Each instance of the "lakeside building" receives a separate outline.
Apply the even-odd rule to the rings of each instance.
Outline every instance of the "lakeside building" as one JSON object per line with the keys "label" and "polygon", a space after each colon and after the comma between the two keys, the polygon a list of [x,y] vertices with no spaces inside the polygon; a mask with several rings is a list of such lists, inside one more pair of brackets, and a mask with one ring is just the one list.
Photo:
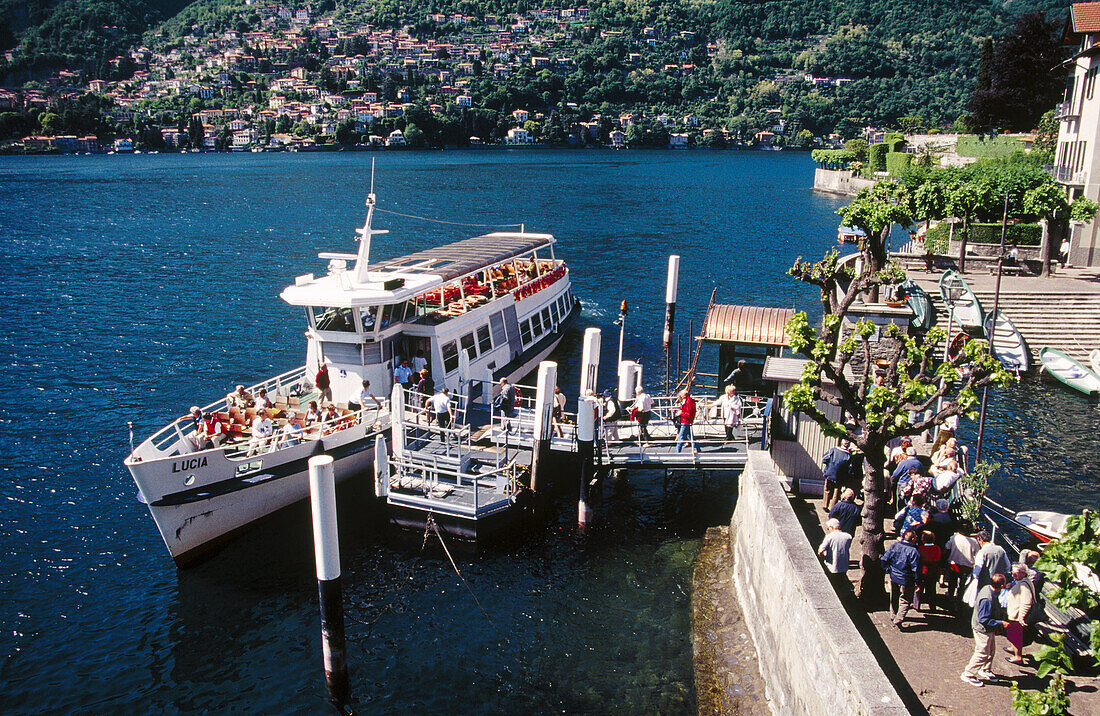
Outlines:
{"label": "lakeside building", "polygon": [[[1077,48],[1074,55],[1066,64],[1069,70],[1064,98],[1056,107],[1055,115],[1059,123],[1059,136],[1052,172],[1056,181],[1065,186],[1070,201],[1082,195],[1094,201],[1100,201],[1100,96],[1097,90],[1097,76],[1100,72],[1100,1],[1072,4],[1065,27],[1064,42]],[[1077,266],[1100,266],[1100,219],[1086,223],[1072,222],[1070,229],[1070,249],[1069,264]]]}

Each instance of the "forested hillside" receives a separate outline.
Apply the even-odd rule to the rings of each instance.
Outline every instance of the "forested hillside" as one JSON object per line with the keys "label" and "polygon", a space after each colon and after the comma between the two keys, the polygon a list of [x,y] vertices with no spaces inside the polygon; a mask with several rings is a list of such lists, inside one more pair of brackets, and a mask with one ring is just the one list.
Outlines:
{"label": "forested hillside", "polygon": [[[560,141],[554,126],[569,134],[570,124],[559,116],[570,108],[586,113],[638,112],[641,117],[698,115],[701,127],[719,127],[728,141],[750,138],[772,128],[791,146],[836,131],[848,137],[867,124],[911,129],[949,125],[963,115],[974,92],[983,43],[1007,34],[1020,16],[1038,10],[1060,24],[1069,6],[1062,0],[913,0],[904,4],[877,0],[593,0],[582,6],[554,0],[311,0],[283,3],[261,0],[47,0],[0,0],[0,48],[5,52],[0,81],[11,87],[64,68],[80,72],[80,80],[124,80],[136,69],[145,69],[140,95],[149,111],[182,111],[170,96],[188,90],[199,95],[218,73],[210,60],[232,70],[218,78],[213,107],[267,99],[268,82],[298,66],[321,92],[368,91],[385,100],[449,106],[457,93],[469,95],[471,104],[454,133],[502,136],[511,125],[512,110],[523,107],[547,119],[532,131],[539,141]],[[391,56],[378,56],[375,32],[389,28],[420,44],[433,42],[451,47],[409,69],[409,57],[394,44]],[[668,121],[662,128],[639,122],[635,143],[667,144]],[[340,69],[339,57],[368,57],[352,69]]]}

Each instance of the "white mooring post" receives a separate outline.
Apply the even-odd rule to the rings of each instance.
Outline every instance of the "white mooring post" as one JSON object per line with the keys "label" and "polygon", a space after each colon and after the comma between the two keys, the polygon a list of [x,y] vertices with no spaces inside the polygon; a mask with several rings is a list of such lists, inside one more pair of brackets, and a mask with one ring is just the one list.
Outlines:
{"label": "white mooring post", "polygon": [[580,392],[583,397],[590,390],[595,392],[597,384],[597,378],[600,360],[601,332],[599,328],[591,327],[585,330],[582,354],[582,367],[580,387]]}
{"label": "white mooring post", "polygon": [[587,504],[588,484],[591,478],[592,460],[595,436],[595,412],[596,404],[594,400],[581,396],[578,402],[577,423],[577,439],[580,468],[580,479],[578,513],[578,527],[583,531],[591,518],[591,511]]}
{"label": "white mooring post", "polygon": [[403,459],[405,455],[404,444],[405,397],[402,385],[395,382],[391,391],[390,416],[393,457],[399,460]]}
{"label": "white mooring post", "polygon": [[664,286],[664,347],[667,351],[672,340],[672,324],[676,316],[676,290],[680,285],[680,256],[673,254],[669,258],[669,276],[668,281]]}
{"label": "white mooring post", "polygon": [[640,365],[633,361],[625,360],[620,362],[618,369],[618,386],[617,397],[620,403],[633,400],[635,387],[639,384]]}
{"label": "white mooring post", "polygon": [[390,475],[386,442],[384,435],[377,435],[374,450],[375,457],[374,461],[375,481],[375,496],[381,498],[387,497],[389,493],[390,483]]}
{"label": "white mooring post", "polygon": [[319,596],[323,654],[326,685],[332,698],[343,705],[348,699],[349,686],[341,593],[339,549],[333,459],[329,454],[311,457],[308,462],[315,554]]}
{"label": "white mooring post", "polygon": [[552,414],[557,372],[557,363],[550,361],[543,361],[539,365],[535,399],[533,440],[532,449],[531,490],[537,493],[540,476],[540,468],[545,465],[549,457],[552,431]]}

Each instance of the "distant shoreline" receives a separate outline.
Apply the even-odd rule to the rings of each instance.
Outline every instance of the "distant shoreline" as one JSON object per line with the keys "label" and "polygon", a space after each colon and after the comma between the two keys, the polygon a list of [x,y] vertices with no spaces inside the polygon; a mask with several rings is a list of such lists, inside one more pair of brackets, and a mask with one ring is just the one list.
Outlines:
{"label": "distant shoreline", "polygon": [[543,150],[576,152],[587,151],[603,151],[614,152],[623,151],[668,152],[672,153],[742,151],[774,153],[780,151],[796,153],[808,153],[811,148],[716,147],[686,147],[680,148],[658,147],[556,146],[545,144],[505,145],[489,144],[470,146],[450,146],[439,148],[387,148],[383,147],[326,145],[307,147],[264,149],[260,151],[244,150],[217,151],[213,150],[153,150],[81,152],[45,151],[18,152],[12,151],[0,151],[0,157],[85,156],[143,155],[187,155],[191,154],[210,155],[293,154],[337,153],[344,152],[404,153],[409,152],[422,153],[460,151],[520,151]]}

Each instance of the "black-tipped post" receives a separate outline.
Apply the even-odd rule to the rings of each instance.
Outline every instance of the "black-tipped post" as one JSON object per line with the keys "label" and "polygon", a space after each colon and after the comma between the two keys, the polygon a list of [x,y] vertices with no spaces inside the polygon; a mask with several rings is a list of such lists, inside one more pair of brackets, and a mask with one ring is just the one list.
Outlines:
{"label": "black-tipped post", "polygon": [[348,702],[349,690],[342,598],[333,458],[327,454],[309,458],[309,475],[322,637],[323,658],[326,684],[331,697],[340,704]]}

